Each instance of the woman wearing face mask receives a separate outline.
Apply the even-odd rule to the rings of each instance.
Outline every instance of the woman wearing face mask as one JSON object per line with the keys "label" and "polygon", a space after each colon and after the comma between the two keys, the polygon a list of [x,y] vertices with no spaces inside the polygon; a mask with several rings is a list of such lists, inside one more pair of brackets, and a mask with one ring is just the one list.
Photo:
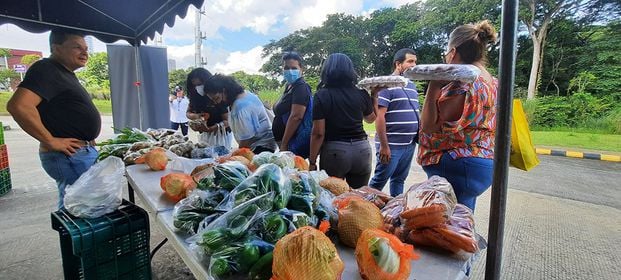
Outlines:
{"label": "woman wearing face mask", "polygon": [[477,197],[491,186],[493,171],[494,141],[496,126],[496,112],[497,80],[486,69],[487,47],[496,41],[496,32],[488,20],[475,24],[468,24],[457,27],[450,35],[444,59],[449,64],[472,64],[480,69],[481,74],[473,83],[430,81],[422,113],[422,120],[418,161],[429,177],[436,175],[446,178],[453,187],[459,203],[463,204],[474,210]]}
{"label": "woman wearing face mask", "polygon": [[275,139],[279,144],[281,151],[290,151],[304,158],[308,158],[310,146],[310,137],[312,126],[312,94],[311,89],[302,76],[302,58],[297,52],[288,52],[282,57],[283,65],[283,75],[286,81],[285,91],[274,107],[274,111],[275,117],[273,123],[272,129]]}
{"label": "woman wearing face mask", "polygon": [[234,78],[225,75],[217,74],[210,78],[208,83],[205,87],[205,92],[211,96],[217,97],[220,102],[229,106],[230,110],[228,121],[234,136],[240,148],[250,148],[256,155],[264,151],[273,152],[276,150],[276,143],[273,136],[270,119],[262,102],[255,94],[245,90]]}
{"label": "woman wearing face mask", "polygon": [[224,146],[230,150],[230,141],[223,141],[223,139],[233,139],[228,126],[228,107],[219,100],[217,96],[211,96],[206,94],[204,89],[205,85],[212,75],[209,71],[203,68],[194,68],[188,75],[186,81],[186,87],[188,92],[189,104],[186,116],[191,120],[204,119],[207,125],[190,125],[192,129],[200,133],[199,138],[199,142],[211,146]]}

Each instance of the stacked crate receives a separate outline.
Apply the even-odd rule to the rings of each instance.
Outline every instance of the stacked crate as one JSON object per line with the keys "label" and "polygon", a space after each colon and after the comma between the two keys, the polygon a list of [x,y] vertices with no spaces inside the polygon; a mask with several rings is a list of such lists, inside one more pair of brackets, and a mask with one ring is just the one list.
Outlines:
{"label": "stacked crate", "polygon": [[4,132],[3,125],[0,121],[0,196],[4,195],[10,191],[12,187],[10,173],[9,165],[9,161],[7,147],[4,140]]}
{"label": "stacked crate", "polygon": [[98,218],[87,219],[75,217],[63,210],[51,213],[52,228],[59,232],[61,253],[65,279],[131,280],[151,280],[151,271],[149,245],[150,233],[148,214],[141,208],[127,201],[123,201],[122,205],[115,211]]}

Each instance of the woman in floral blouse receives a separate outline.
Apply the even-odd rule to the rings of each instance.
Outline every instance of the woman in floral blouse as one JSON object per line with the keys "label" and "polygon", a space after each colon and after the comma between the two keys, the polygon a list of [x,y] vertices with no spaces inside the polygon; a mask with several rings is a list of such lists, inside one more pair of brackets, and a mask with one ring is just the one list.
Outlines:
{"label": "woman in floral blouse", "polygon": [[457,27],[450,35],[447,49],[444,58],[447,64],[471,64],[481,69],[481,74],[473,83],[465,83],[457,81],[430,81],[423,109],[418,161],[429,177],[436,175],[446,178],[453,186],[459,203],[463,204],[474,210],[477,196],[481,194],[491,185],[493,172],[494,141],[496,126],[496,107],[497,81],[486,69],[487,46],[496,42],[496,33],[492,25],[487,20],[474,24],[468,24]]}

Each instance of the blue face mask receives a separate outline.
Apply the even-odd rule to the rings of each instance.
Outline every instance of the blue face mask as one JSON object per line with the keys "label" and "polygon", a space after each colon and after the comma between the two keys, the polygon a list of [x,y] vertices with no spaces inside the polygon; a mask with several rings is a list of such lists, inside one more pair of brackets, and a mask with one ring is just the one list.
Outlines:
{"label": "blue face mask", "polygon": [[300,70],[298,69],[290,69],[288,70],[284,70],[283,75],[286,81],[290,84],[291,84],[297,80],[299,77],[300,79]]}

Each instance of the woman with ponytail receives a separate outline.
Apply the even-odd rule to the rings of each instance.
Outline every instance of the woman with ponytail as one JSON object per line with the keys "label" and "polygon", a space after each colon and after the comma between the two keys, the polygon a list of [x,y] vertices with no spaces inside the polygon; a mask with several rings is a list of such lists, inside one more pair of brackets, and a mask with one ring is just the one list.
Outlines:
{"label": "woman with ponytail", "polygon": [[489,21],[485,20],[476,24],[467,24],[458,27],[451,32],[444,58],[446,64],[471,64],[480,69],[481,74],[472,84],[456,81],[430,81],[423,108],[419,151],[417,160],[429,177],[436,175],[446,178],[453,186],[459,203],[463,204],[474,210],[477,197],[491,186],[493,171],[494,143],[496,127],[496,101],[498,82],[486,69],[488,47],[496,42],[496,31]]}

